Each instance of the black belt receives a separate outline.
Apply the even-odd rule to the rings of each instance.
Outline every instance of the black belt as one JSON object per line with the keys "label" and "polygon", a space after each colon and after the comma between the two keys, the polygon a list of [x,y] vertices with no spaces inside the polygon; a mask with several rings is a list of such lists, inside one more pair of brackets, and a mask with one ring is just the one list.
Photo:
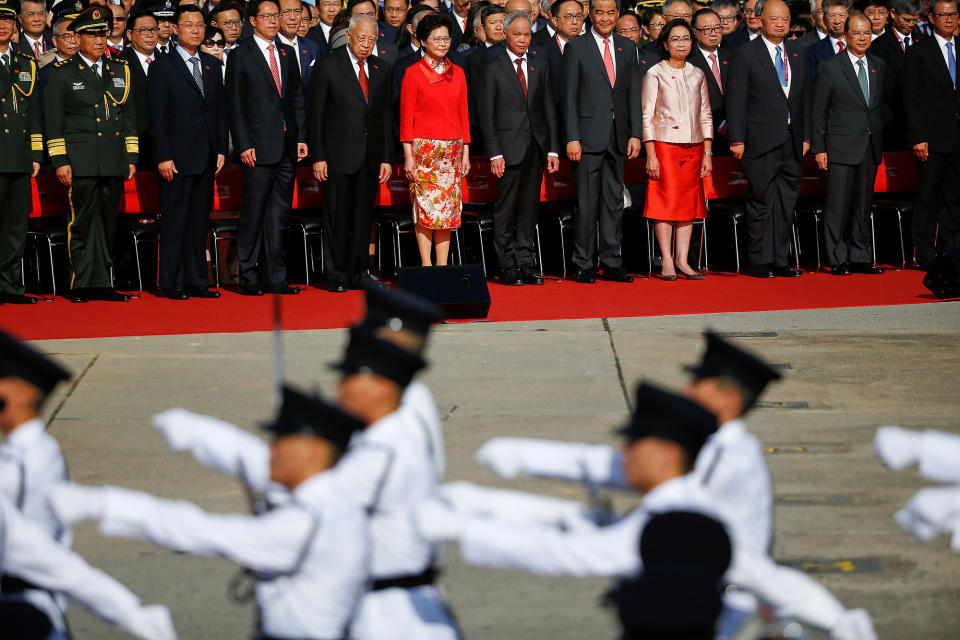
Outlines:
{"label": "black belt", "polygon": [[44,590],[42,588],[22,579],[9,575],[2,575],[0,578],[0,591],[4,594],[18,593],[29,590]]}
{"label": "black belt", "polygon": [[370,591],[377,591],[394,588],[412,588],[430,585],[436,581],[440,574],[439,570],[431,566],[419,574],[407,575],[378,579],[374,580]]}

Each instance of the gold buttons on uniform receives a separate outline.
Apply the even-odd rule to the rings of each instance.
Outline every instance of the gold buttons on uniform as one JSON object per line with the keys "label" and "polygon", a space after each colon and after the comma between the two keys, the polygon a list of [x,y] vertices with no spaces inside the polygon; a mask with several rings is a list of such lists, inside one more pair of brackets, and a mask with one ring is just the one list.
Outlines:
{"label": "gold buttons on uniform", "polygon": [[102,136],[102,134],[103,133],[99,132],[97,133],[98,137]]}
{"label": "gold buttons on uniform", "polygon": [[100,117],[96,118],[96,122],[100,122],[102,120],[99,118]]}

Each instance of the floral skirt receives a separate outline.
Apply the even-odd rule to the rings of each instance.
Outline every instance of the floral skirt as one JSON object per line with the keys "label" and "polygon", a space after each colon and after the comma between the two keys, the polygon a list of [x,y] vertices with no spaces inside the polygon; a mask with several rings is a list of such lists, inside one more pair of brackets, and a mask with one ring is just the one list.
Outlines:
{"label": "floral skirt", "polygon": [[463,155],[463,140],[437,140],[416,138],[413,142],[413,155],[417,180],[410,185],[413,207],[413,217],[414,223],[428,229],[457,229],[461,226],[462,203],[461,189],[462,175],[460,169],[455,168],[456,161]]}

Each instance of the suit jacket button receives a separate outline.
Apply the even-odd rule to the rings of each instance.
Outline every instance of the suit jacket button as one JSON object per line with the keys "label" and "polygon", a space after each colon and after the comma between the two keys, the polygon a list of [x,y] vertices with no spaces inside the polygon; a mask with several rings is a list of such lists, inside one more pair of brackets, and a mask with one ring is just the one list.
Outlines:
{"label": "suit jacket button", "polygon": [[866,130],[866,134],[870,135],[872,130],[868,129]]}

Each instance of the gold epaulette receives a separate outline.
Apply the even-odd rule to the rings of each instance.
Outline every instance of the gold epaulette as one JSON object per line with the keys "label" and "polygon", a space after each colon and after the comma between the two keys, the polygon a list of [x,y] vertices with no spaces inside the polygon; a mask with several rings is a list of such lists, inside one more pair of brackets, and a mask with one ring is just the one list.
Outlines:
{"label": "gold epaulette", "polygon": [[53,63],[55,68],[58,68],[67,64],[72,60],[68,59],[65,59],[67,60],[63,60],[57,61]]}

